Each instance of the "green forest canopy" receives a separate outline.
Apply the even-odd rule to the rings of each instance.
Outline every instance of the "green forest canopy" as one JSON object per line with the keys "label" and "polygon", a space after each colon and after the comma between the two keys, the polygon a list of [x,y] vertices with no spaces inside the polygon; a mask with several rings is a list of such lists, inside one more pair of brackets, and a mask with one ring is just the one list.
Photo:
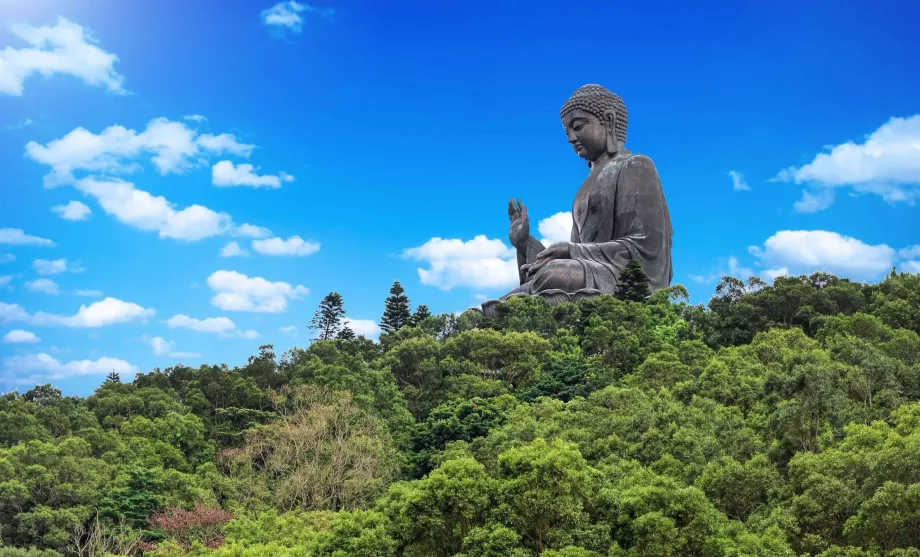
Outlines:
{"label": "green forest canopy", "polygon": [[684,288],[676,286],[637,303],[606,296],[551,307],[539,298],[511,299],[498,319],[488,321],[475,313],[401,316],[377,342],[345,334],[278,356],[266,345],[243,366],[178,366],[139,375],[129,384],[113,374],[88,398],[66,397],[48,384],[0,397],[0,557],[104,554],[357,557],[545,557],[720,555],[918,556],[920,544],[920,275],[893,273],[876,285],[856,283],[827,274],[777,278],[773,284],[725,277],[707,306],[689,304]]}

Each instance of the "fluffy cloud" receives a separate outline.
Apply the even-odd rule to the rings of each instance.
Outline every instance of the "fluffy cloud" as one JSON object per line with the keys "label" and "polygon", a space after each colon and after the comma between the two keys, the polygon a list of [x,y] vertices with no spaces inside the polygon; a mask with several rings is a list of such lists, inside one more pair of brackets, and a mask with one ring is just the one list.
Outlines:
{"label": "fluffy cloud", "polygon": [[708,284],[718,282],[722,277],[727,275],[744,280],[748,279],[755,274],[753,270],[742,265],[737,257],[733,256],[729,256],[726,261],[727,267],[723,267],[713,272],[706,275],[689,274],[688,276],[697,283]]}
{"label": "fluffy cloud", "polygon": [[169,353],[174,345],[174,341],[166,341],[163,337],[158,336],[146,339],[153,349],[155,355],[163,355]]}
{"label": "fluffy cloud", "polygon": [[9,357],[4,359],[3,364],[5,375],[18,383],[33,383],[40,380],[58,380],[76,377],[96,375],[102,376],[112,372],[118,373],[124,378],[132,376],[139,371],[138,367],[120,359],[105,357],[94,360],[78,360],[64,363],[45,353]]}
{"label": "fluffy cloud", "polygon": [[545,246],[561,242],[567,242],[571,240],[571,234],[573,223],[572,212],[560,212],[542,220],[538,224],[538,231],[542,237],[540,241]]}
{"label": "fluffy cloud", "polygon": [[317,8],[304,3],[299,3],[294,0],[287,0],[289,1],[280,2],[269,8],[262,11],[260,15],[263,23],[267,26],[297,34],[301,33],[304,22],[303,16],[301,14],[305,13],[316,12],[326,17],[330,17],[335,14],[333,8]]}
{"label": "fluffy cloud", "polygon": [[254,240],[252,243],[253,250],[263,255],[278,256],[307,256],[317,252],[320,248],[320,244],[316,242],[308,241],[303,240],[300,236],[293,236],[286,239],[275,237],[262,240]]}
{"label": "fluffy cloud", "polygon": [[294,286],[282,281],[272,282],[260,277],[250,278],[243,274],[233,271],[220,270],[212,274],[207,280],[208,285],[216,294],[211,299],[212,305],[221,309],[229,311],[243,311],[276,313],[286,311],[288,300],[297,300],[309,293],[308,289],[301,285]]}
{"label": "fluffy cloud", "polygon": [[33,261],[33,267],[39,275],[49,275],[60,274],[68,271],[78,273],[83,272],[83,268],[78,264],[70,264],[67,260],[62,258],[62,259],[51,260],[37,259]]}
{"label": "fluffy cloud", "polygon": [[410,259],[426,262],[430,267],[417,269],[422,284],[435,286],[444,290],[450,290],[458,286],[495,289],[512,287],[519,284],[519,278],[516,257],[516,251],[497,239],[489,239],[482,234],[468,241],[453,239],[433,238],[420,246],[404,250],[403,256]]}
{"label": "fluffy cloud", "polygon": [[219,255],[222,257],[226,257],[247,256],[248,252],[242,248],[240,246],[236,241],[231,241],[226,244],[221,250]]}
{"label": "fluffy cloud", "polygon": [[98,328],[120,323],[125,323],[135,321],[143,321],[155,314],[153,309],[144,308],[139,305],[109,297],[88,306],[82,304],[77,313],[71,316],[66,316],[41,312],[30,314],[17,304],[7,304],[0,301],[0,321],[7,322],[22,322],[39,326],[62,326],[78,328]]}
{"label": "fluffy cloud", "polygon": [[78,296],[91,297],[101,297],[104,293],[98,290],[86,289],[79,289],[73,293]]}
{"label": "fluffy cloud", "polygon": [[278,329],[282,332],[288,334],[295,334],[299,327],[295,326],[285,326]]}
{"label": "fluffy cloud", "polygon": [[124,78],[115,71],[114,66],[119,57],[100,48],[88,30],[60,16],[54,25],[37,27],[26,24],[11,25],[10,29],[15,36],[27,43],[29,47],[17,49],[7,46],[0,54],[0,93],[21,97],[25,79],[37,73],[47,77],[54,74],[64,74],[76,77],[89,85],[106,87],[111,92],[124,93],[122,86]]}
{"label": "fluffy cloud", "polygon": [[224,234],[231,230],[232,220],[229,214],[214,211],[201,205],[192,205],[180,210],[162,196],[155,196],[145,191],[136,189],[132,183],[115,178],[100,180],[92,178],[85,178],[78,181],[75,185],[79,190],[96,198],[103,210],[125,224],[147,231],[157,231],[160,237],[188,241],[194,241],[213,236]]}
{"label": "fluffy cloud", "polygon": [[128,173],[138,170],[140,166],[137,160],[147,155],[160,174],[179,173],[206,161],[206,155],[227,153],[247,157],[256,146],[241,143],[232,135],[224,133],[219,135],[201,134],[184,123],[172,121],[165,118],[155,118],[148,123],[146,129],[140,132],[117,125],[107,127],[97,135],[81,127],[74,129],[62,138],[53,140],[44,145],[31,141],[26,146],[26,156],[37,162],[51,167],[51,172],[45,176],[46,188],[76,181],[74,171],[114,173]]}
{"label": "fluffy cloud", "polygon": [[752,246],[748,250],[764,265],[773,267],[772,272],[784,272],[809,273],[820,270],[830,271],[853,279],[873,279],[892,268],[897,254],[894,249],[884,244],[872,245],[864,243],[857,239],[833,232],[818,230],[783,230],[768,238],[762,247]]}
{"label": "fluffy cloud", "polygon": [[36,343],[40,342],[40,338],[33,333],[29,331],[18,329],[14,329],[5,334],[2,341],[9,344],[32,343]]}
{"label": "fluffy cloud", "polygon": [[215,164],[212,168],[212,185],[224,187],[246,186],[255,187],[280,188],[283,182],[293,182],[294,177],[281,171],[278,175],[256,175],[257,168],[250,164],[243,164],[235,165],[231,160],[223,160]]}
{"label": "fluffy cloud", "polygon": [[30,118],[27,117],[14,124],[8,125],[6,126],[6,130],[10,131],[15,130],[22,129],[31,126],[36,122]]}
{"label": "fluffy cloud", "polygon": [[182,328],[192,330],[197,332],[212,333],[224,336],[237,336],[248,339],[252,339],[258,337],[258,332],[251,330],[244,331],[238,330],[234,322],[230,319],[226,317],[216,317],[201,319],[192,318],[184,314],[177,314],[167,321],[168,326],[174,328]]}
{"label": "fluffy cloud", "polygon": [[45,278],[26,282],[25,285],[26,289],[32,292],[44,293],[51,295],[59,295],[60,293],[58,285],[54,282]]}
{"label": "fluffy cloud", "polygon": [[0,244],[23,245],[54,246],[54,242],[47,239],[29,235],[20,229],[8,228],[2,228],[0,231]]}
{"label": "fluffy cloud", "polygon": [[911,259],[920,258],[920,244],[901,249],[898,253],[901,258],[907,259]]}
{"label": "fluffy cloud", "polygon": [[376,339],[381,332],[381,328],[379,326],[374,320],[362,319],[355,319],[345,318],[343,320],[343,324],[348,326],[357,335],[364,336],[371,339]]}
{"label": "fluffy cloud", "polygon": [[727,172],[732,181],[733,191],[748,191],[751,189],[744,179],[742,174],[734,170]]}
{"label": "fluffy cloud", "polygon": [[90,208],[84,204],[78,201],[71,201],[67,204],[54,206],[50,209],[61,218],[65,220],[74,221],[80,221],[87,220],[91,214]]}
{"label": "fluffy cloud", "polygon": [[814,191],[804,193],[802,199],[796,206],[797,210],[804,212],[813,212],[827,207],[833,202],[833,194],[823,190],[850,187],[857,193],[872,193],[880,196],[888,203],[904,202],[913,204],[920,193],[920,114],[904,118],[892,118],[865,138],[863,143],[847,142],[831,147],[828,152],[819,154],[809,163],[800,167],[790,167],[780,172],[774,180],[806,185]]}
{"label": "fluffy cloud", "polygon": [[911,261],[907,261],[903,262],[902,267],[902,271],[910,273],[920,274],[920,261],[913,260]]}
{"label": "fluffy cloud", "polygon": [[189,115],[184,115],[183,119],[194,122],[198,123],[202,123],[208,120],[205,116],[198,114],[191,114]]}
{"label": "fluffy cloud", "polygon": [[271,231],[265,227],[261,227],[249,224],[244,224],[237,226],[231,231],[231,235],[239,237],[256,238],[256,239],[271,236]]}

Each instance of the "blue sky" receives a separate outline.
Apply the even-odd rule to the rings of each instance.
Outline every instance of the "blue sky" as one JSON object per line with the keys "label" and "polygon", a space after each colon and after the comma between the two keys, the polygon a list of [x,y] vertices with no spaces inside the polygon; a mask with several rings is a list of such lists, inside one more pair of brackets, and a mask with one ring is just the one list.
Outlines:
{"label": "blue sky", "polygon": [[566,144],[557,110],[576,87],[599,82],[623,97],[629,110],[628,149],[651,156],[658,168],[674,224],[674,282],[687,286],[695,301],[707,301],[722,274],[771,276],[825,269],[859,280],[877,280],[892,266],[920,272],[916,198],[920,193],[920,74],[917,70],[919,4],[915,2],[818,2],[600,3],[575,9],[562,2],[332,2],[320,4],[237,1],[37,1],[0,3],[0,148],[4,167],[0,198],[0,390],[23,389],[48,380],[69,393],[88,394],[112,368],[126,375],[179,362],[241,364],[265,342],[282,351],[308,342],[307,324],[324,294],[339,291],[355,328],[373,335],[392,281],[401,280],[413,304],[425,303],[435,312],[455,312],[510,290],[516,281],[507,236],[507,199],[519,195],[528,206],[535,236],[565,238],[571,201],[587,170]]}

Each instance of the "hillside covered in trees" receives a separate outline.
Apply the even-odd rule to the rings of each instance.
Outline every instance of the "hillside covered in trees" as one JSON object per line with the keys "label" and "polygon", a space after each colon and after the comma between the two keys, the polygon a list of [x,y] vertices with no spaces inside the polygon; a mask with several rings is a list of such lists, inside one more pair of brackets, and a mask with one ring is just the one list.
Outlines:
{"label": "hillside covered in trees", "polygon": [[920,555],[920,334],[920,276],[893,272],[877,285],[859,284],[824,273],[776,279],[773,284],[724,278],[708,305],[692,305],[679,285],[637,302],[607,296],[551,307],[539,299],[511,299],[498,319],[488,321],[476,313],[432,315],[422,306],[410,313],[406,293],[395,285],[383,319],[386,332],[374,343],[341,326],[344,308],[341,296],[327,296],[311,325],[319,340],[279,356],[267,345],[244,366],[178,366],[139,375],[129,384],[113,374],[88,398],[65,397],[50,385],[0,396],[0,557],[147,555],[362,557],[530,557],[816,555],[836,557]]}

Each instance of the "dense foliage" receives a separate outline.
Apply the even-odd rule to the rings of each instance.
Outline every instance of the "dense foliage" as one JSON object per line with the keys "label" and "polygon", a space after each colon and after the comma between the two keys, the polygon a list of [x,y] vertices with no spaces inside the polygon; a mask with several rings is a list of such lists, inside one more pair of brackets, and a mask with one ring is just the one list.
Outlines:
{"label": "dense foliage", "polygon": [[0,557],[110,554],[355,557],[528,557],[812,555],[849,556],[920,556],[920,275],[893,273],[877,285],[858,284],[826,274],[777,278],[773,285],[725,277],[707,306],[692,306],[679,285],[636,303],[607,296],[551,307],[539,299],[510,299],[498,319],[488,321],[475,313],[432,315],[420,308],[410,320],[407,297],[400,291],[387,303],[388,331],[377,342],[333,334],[335,323],[326,325],[326,338],[278,357],[267,345],[244,366],[174,367],[137,376],[130,384],[112,375],[89,398],[66,397],[49,385],[0,397]]}

